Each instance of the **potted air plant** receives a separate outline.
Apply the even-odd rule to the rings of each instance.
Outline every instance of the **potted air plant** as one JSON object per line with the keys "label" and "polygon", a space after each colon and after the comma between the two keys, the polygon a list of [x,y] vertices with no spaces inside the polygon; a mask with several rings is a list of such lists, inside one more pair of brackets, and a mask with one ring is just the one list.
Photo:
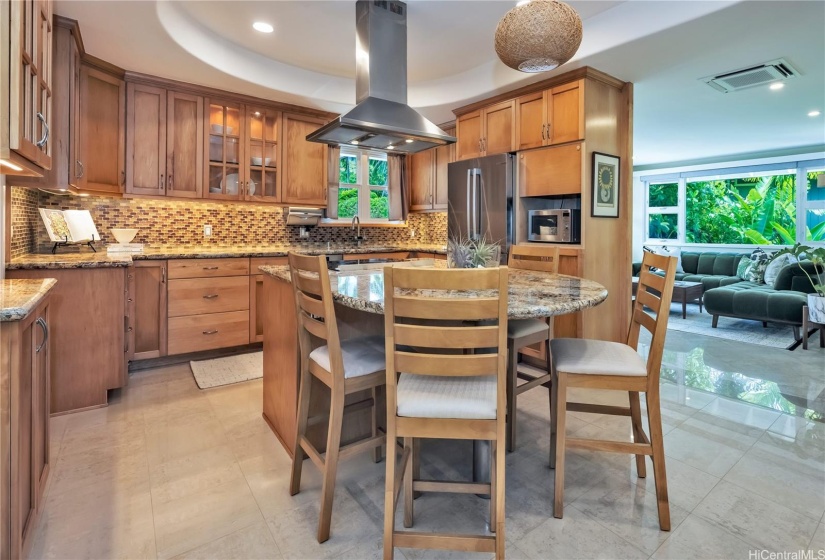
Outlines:
{"label": "potted air plant", "polygon": [[499,266],[500,262],[501,249],[498,244],[488,242],[483,239],[475,240],[468,240],[462,239],[457,241],[453,240],[448,240],[448,267],[453,268],[485,268]]}
{"label": "potted air plant", "polygon": [[[792,247],[781,250],[776,255],[789,254],[797,258],[797,264],[811,283],[815,292],[808,294],[808,309],[810,320],[817,323],[825,323],[825,247],[812,247],[797,243]],[[812,269],[810,273],[804,264],[808,262],[812,263]]]}

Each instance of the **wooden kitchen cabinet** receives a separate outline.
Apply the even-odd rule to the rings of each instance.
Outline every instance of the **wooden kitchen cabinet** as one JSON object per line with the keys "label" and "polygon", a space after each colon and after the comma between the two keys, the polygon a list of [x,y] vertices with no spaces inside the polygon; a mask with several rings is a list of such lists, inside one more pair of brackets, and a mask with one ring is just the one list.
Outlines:
{"label": "wooden kitchen cabinet", "polygon": [[126,188],[127,193],[132,194],[194,198],[201,196],[203,185],[203,98],[158,87],[137,83],[128,83],[127,89]]}
{"label": "wooden kitchen cabinet", "polygon": [[127,274],[132,277],[128,279],[134,286],[130,289],[131,297],[130,322],[131,329],[128,333],[130,337],[130,358],[136,360],[161,357],[167,355],[167,262],[160,260],[140,260],[134,262]]}
{"label": "wooden kitchen cabinet", "polygon": [[3,451],[0,461],[0,481],[4,489],[0,506],[0,558],[22,558],[28,555],[38,519],[42,511],[51,462],[50,457],[49,422],[51,346],[49,338],[50,314],[50,299],[47,295],[32,313],[20,321],[1,323],[0,328],[0,400],[0,441]]}
{"label": "wooden kitchen cabinet", "polygon": [[122,193],[126,178],[125,163],[125,152],[126,90],[125,83],[121,78],[82,63],[79,75],[79,115],[74,119],[77,129],[77,135],[75,140],[77,147],[71,168],[75,174],[74,183],[79,190],[113,193]]}
{"label": "wooden kitchen cabinet", "polygon": [[244,106],[237,102],[208,98],[206,104],[208,115],[207,131],[208,155],[205,165],[206,182],[208,189],[204,194],[204,198],[223,200],[241,200],[244,195],[243,187],[245,179],[243,163],[244,159]]}
{"label": "wooden kitchen cabinet", "polygon": [[246,130],[244,150],[246,157],[244,161],[244,199],[249,201],[264,202],[279,202],[281,193],[280,176],[278,172],[279,160],[279,127],[281,119],[280,112],[268,108],[257,106],[245,106]]}
{"label": "wooden kitchen cabinet", "polygon": [[[410,211],[445,211],[448,207],[448,164],[455,161],[456,145],[452,144],[409,155],[409,168],[411,199]],[[449,134],[455,134],[455,129],[444,129]]]}
{"label": "wooden kitchen cabinet", "polygon": [[518,176],[519,192],[521,196],[552,196],[582,194],[583,158],[582,143],[580,142],[525,151],[518,154]]}
{"label": "wooden kitchen cabinet", "polygon": [[50,293],[51,353],[50,370],[51,402],[50,409],[53,414],[107,405],[107,391],[125,386],[128,382],[123,351],[127,348],[125,337],[124,315],[127,273],[123,267],[94,268],[23,270],[6,270],[6,278],[54,278],[58,281]]}
{"label": "wooden kitchen cabinet", "polygon": [[456,120],[456,129],[458,140],[456,151],[456,159],[461,160],[514,151],[516,147],[515,138],[515,100],[506,100],[461,116]]}
{"label": "wooden kitchen cabinet", "polygon": [[312,206],[327,206],[327,181],[328,151],[326,145],[307,141],[305,137],[326,123],[323,119],[284,112],[282,116],[282,155],[281,160],[282,170],[282,202],[286,204],[298,204]]}
{"label": "wooden kitchen cabinet", "polygon": [[264,320],[263,298],[264,280],[264,274],[260,272],[259,267],[264,265],[273,266],[281,266],[288,265],[288,257],[252,257],[250,261],[249,292],[249,343],[263,342],[264,336],[263,328]]}
{"label": "wooden kitchen cabinet", "polygon": [[52,81],[53,41],[52,14],[53,6],[51,0],[18,0],[0,3],[0,35],[5,43],[0,58],[0,70],[4,77],[2,81],[3,99],[0,109],[0,158],[21,170],[6,166],[2,167],[4,173],[40,176],[41,172],[51,170],[53,143],[50,138],[50,127],[52,123]]}
{"label": "wooden kitchen cabinet", "polygon": [[523,150],[575,141],[584,139],[584,109],[583,80],[577,80],[572,82],[522,96],[515,100],[516,120],[517,150]]}
{"label": "wooden kitchen cabinet", "polygon": [[410,211],[432,210],[433,202],[435,179],[435,148],[408,155],[410,163],[409,167],[410,185]]}

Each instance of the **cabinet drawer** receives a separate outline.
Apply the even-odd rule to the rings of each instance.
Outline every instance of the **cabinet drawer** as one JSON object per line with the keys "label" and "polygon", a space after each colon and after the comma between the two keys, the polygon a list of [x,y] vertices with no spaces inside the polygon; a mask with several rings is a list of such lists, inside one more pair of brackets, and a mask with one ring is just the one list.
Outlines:
{"label": "cabinet drawer", "polygon": [[229,277],[174,279],[169,281],[168,288],[168,316],[172,317],[211,313],[248,310],[249,306],[249,285],[247,276],[227,276]]}
{"label": "cabinet drawer", "polygon": [[249,310],[231,312],[184,316],[170,318],[168,322],[168,354],[172,355],[219,348],[245,345],[249,343]]}
{"label": "cabinet drawer", "polygon": [[168,276],[171,279],[184,278],[200,278],[230,276],[241,276],[249,274],[249,258],[216,258],[214,259],[177,259],[168,261]]}

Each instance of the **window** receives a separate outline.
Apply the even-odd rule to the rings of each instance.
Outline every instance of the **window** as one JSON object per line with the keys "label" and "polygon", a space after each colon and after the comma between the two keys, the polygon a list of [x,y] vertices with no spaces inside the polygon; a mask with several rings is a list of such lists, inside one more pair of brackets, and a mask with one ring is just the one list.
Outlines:
{"label": "window", "polygon": [[709,245],[790,245],[796,242],[825,242],[825,188],[818,187],[818,176],[825,171],[825,160],[698,171],[685,171],[664,175],[641,178],[645,186],[645,215],[646,241]]}
{"label": "window", "polygon": [[339,159],[338,218],[342,220],[350,220],[357,215],[362,222],[389,220],[388,175],[388,164],[386,154],[364,150],[342,148]]}

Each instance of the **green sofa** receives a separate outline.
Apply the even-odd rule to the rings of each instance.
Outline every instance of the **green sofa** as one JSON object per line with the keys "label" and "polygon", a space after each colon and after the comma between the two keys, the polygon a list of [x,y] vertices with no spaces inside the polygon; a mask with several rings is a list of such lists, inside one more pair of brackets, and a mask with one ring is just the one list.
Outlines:
{"label": "green sofa", "polygon": [[[749,257],[751,253],[681,252],[683,272],[676,272],[676,280],[701,282],[704,288],[703,303],[708,313],[713,316],[712,327],[717,327],[719,316],[724,316],[793,325],[798,339],[798,328],[802,323],[802,309],[807,303],[807,294],[814,291],[811,283],[797,264],[786,265],[778,275],[774,287],[745,281],[736,276],[737,267],[742,257]],[[633,274],[637,277],[642,263],[633,263]],[[802,263],[809,273],[813,272],[813,263]]]}

